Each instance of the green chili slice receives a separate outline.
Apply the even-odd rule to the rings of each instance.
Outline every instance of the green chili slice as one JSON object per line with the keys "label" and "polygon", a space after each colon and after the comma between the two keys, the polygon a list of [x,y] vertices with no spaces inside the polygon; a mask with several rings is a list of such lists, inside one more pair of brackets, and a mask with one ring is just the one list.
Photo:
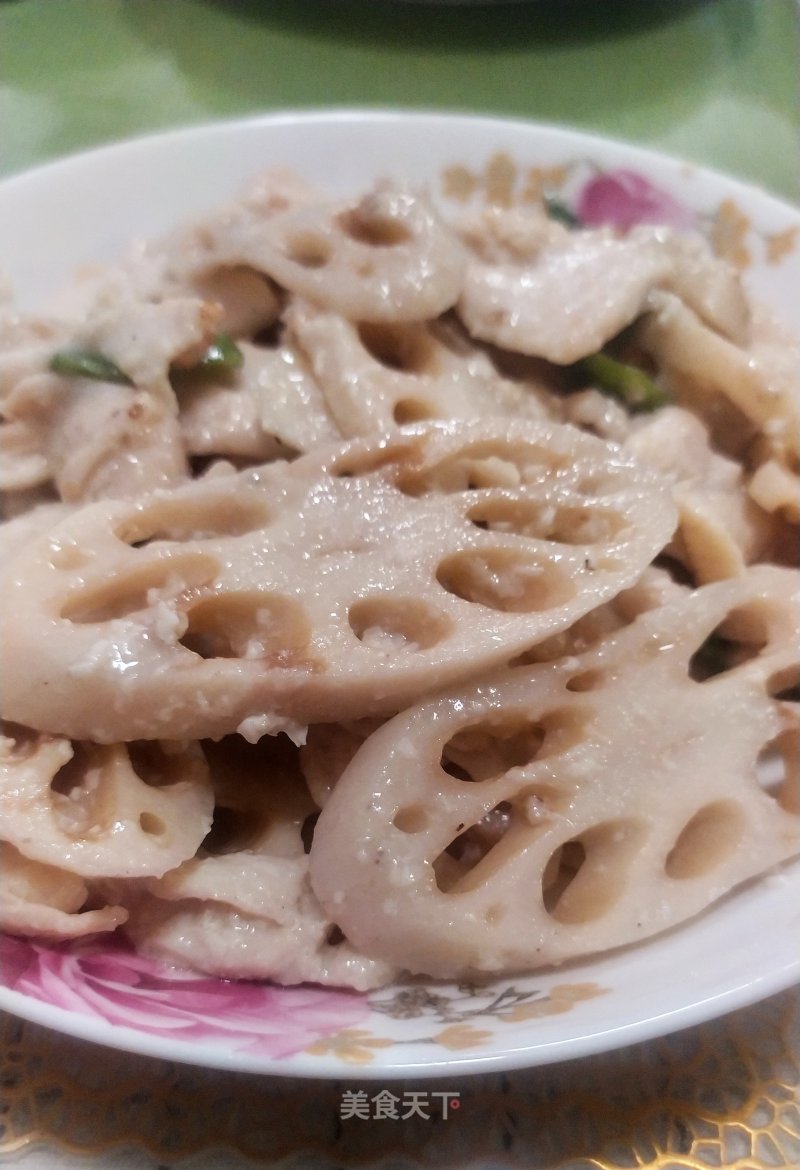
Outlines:
{"label": "green chili slice", "polygon": [[77,377],[123,385],[133,385],[132,380],[109,358],[100,352],[89,348],[77,347],[70,347],[56,351],[50,359],[49,366],[51,371],[69,377]]}
{"label": "green chili slice", "polygon": [[240,368],[243,362],[243,355],[241,350],[232,338],[227,333],[219,333],[202,355],[194,368],[195,369],[212,373],[229,373],[236,369]]}
{"label": "green chili slice", "polygon": [[585,358],[577,364],[581,373],[592,380],[602,391],[619,399],[633,411],[648,411],[655,410],[667,404],[669,399],[666,393],[643,371],[637,367],[613,358],[605,353],[601,352]]}
{"label": "green chili slice", "polygon": [[555,196],[545,195],[544,200],[545,209],[549,217],[567,227],[572,229],[581,227],[582,223],[579,217],[561,200]]}

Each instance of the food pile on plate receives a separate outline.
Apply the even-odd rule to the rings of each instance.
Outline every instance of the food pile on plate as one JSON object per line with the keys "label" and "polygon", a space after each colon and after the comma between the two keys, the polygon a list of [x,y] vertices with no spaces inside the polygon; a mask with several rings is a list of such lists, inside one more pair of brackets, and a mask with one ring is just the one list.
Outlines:
{"label": "food pile on plate", "polygon": [[798,760],[800,347],[747,300],[738,275],[696,234],[663,227],[591,228],[560,222],[545,203],[444,216],[425,195],[386,180],[353,200],[333,201],[292,176],[271,171],[231,203],[106,267],[86,271],[36,316],[4,310],[0,339],[3,524],[0,528],[0,797],[3,879],[0,925],[8,932],[56,940],[121,931],[140,951],[215,975],[372,988],[408,973],[459,979],[535,968],[639,941],[697,914],[738,885],[800,853]]}

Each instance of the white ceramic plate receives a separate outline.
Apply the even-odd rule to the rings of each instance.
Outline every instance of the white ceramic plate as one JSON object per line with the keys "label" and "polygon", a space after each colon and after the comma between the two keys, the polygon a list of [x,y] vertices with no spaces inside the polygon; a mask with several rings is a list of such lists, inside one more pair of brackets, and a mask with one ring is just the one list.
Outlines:
{"label": "white ceramic plate", "polygon": [[[419,983],[363,996],[308,988],[284,989],[212,980],[159,967],[113,945],[48,948],[9,938],[0,943],[0,1007],[53,1028],[105,1044],[195,1064],[298,1076],[421,1077],[527,1066],[584,1055],[681,1029],[778,991],[800,980],[800,862],[743,888],[691,923],[639,946],[532,976],[503,980],[483,990]],[[330,190],[357,193],[382,174],[426,184],[443,203],[472,198],[522,199],[541,184],[568,208],[618,223],[659,219],[712,231],[743,270],[750,289],[800,332],[800,212],[733,180],[642,150],[551,127],[471,117],[340,111],[331,113],[289,114],[181,131],[113,146],[40,168],[0,184],[0,266],[10,275],[24,305],[32,306],[86,261],[113,258],[136,236],[153,235],[227,196],[268,164],[286,164]]]}

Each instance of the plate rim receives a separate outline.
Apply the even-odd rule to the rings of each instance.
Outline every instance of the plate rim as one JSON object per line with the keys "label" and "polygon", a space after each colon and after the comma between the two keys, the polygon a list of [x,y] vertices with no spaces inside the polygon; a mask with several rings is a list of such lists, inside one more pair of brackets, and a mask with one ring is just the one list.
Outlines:
{"label": "plate rim", "polygon": [[763,200],[777,209],[800,217],[800,190],[797,203],[749,179],[742,178],[722,168],[710,166],[683,155],[670,153],[652,145],[557,121],[540,121],[519,115],[490,114],[461,109],[343,104],[331,106],[303,106],[260,111],[241,116],[213,118],[200,122],[189,122],[119,138],[112,138],[0,176],[0,190],[34,182],[64,167],[97,163],[119,152],[167,146],[172,141],[200,138],[213,134],[306,122],[325,122],[337,124],[356,124],[362,122],[417,122],[422,125],[439,122],[476,123],[488,130],[530,131],[546,137],[560,138],[577,143],[596,142],[603,148],[632,154],[666,167],[679,167]]}
{"label": "plate rim", "polygon": [[286,1057],[259,1057],[204,1041],[187,1042],[175,1037],[156,1036],[82,1012],[69,1010],[0,985],[0,1010],[59,1034],[119,1051],[195,1067],[262,1076],[278,1076],[303,1080],[392,1082],[412,1078],[419,1080],[523,1071],[610,1053],[682,1032],[748,1007],[800,985],[800,958],[775,970],[744,981],[719,994],[612,1027],[531,1046],[512,1046],[496,1052],[449,1053],[421,1063],[349,1065],[331,1056],[298,1052]]}

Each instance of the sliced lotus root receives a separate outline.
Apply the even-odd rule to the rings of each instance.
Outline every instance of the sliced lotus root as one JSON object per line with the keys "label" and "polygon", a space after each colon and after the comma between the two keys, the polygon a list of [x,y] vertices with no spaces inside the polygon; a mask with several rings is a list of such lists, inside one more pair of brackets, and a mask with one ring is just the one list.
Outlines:
{"label": "sliced lotus root", "polygon": [[427,200],[409,191],[384,183],[355,203],[297,203],[282,210],[266,207],[257,200],[240,203],[205,221],[194,233],[192,264],[196,271],[243,264],[268,276],[290,292],[359,320],[427,320],[452,307],[458,298],[466,264],[466,251],[454,232],[443,223]]}
{"label": "sliced lotus root", "polygon": [[5,725],[0,740],[0,838],[12,843],[26,858],[89,878],[142,877],[162,874],[194,855],[211,825],[213,799],[206,765],[199,748],[155,743],[101,746],[38,734],[14,725]]}
{"label": "sliced lotus root", "polygon": [[287,327],[307,356],[328,407],[344,437],[388,431],[399,425],[431,419],[471,419],[494,416],[543,419],[554,418],[558,400],[535,381],[513,381],[500,375],[488,356],[458,331],[440,322],[414,322],[354,323],[333,312],[319,310],[302,302],[292,305],[286,315]]}
{"label": "sliced lotus root", "polygon": [[296,749],[282,739],[250,746],[237,736],[206,747],[215,789],[216,802],[213,827],[197,857],[147,884],[147,894],[135,892],[126,929],[139,950],[222,977],[275,979],[283,984],[311,982],[365,989],[385,983],[396,973],[392,967],[357,953],[312,893],[308,875],[308,851],[317,809],[297,769]]}
{"label": "sliced lotus root", "polygon": [[23,546],[0,582],[0,714],[23,724],[98,743],[138,739],[219,737],[245,725],[250,740],[289,723],[328,722],[394,712],[420,695],[502,662],[571,623],[635,581],[670,537],[676,520],[668,488],[612,446],[566,426],[485,419],[479,423],[424,424],[386,437],[321,448],[294,461],[196,482],[134,501],[108,501],[77,510],[50,533]]}
{"label": "sliced lotus root", "polygon": [[[759,781],[759,765],[770,751],[798,745],[798,705],[769,695],[798,676],[800,647],[783,639],[800,603],[800,576],[790,570],[764,569],[734,581],[712,584],[643,616],[583,656],[511,670],[403,712],[369,738],[338,782],[319,817],[311,853],[312,887],[351,941],[366,953],[433,976],[460,977],[473,972],[535,968],[637,941],[697,914],[734,887],[800,852],[797,762],[789,756],[784,781],[768,792]],[[722,669],[698,671],[698,652],[721,634],[742,641]]]}

